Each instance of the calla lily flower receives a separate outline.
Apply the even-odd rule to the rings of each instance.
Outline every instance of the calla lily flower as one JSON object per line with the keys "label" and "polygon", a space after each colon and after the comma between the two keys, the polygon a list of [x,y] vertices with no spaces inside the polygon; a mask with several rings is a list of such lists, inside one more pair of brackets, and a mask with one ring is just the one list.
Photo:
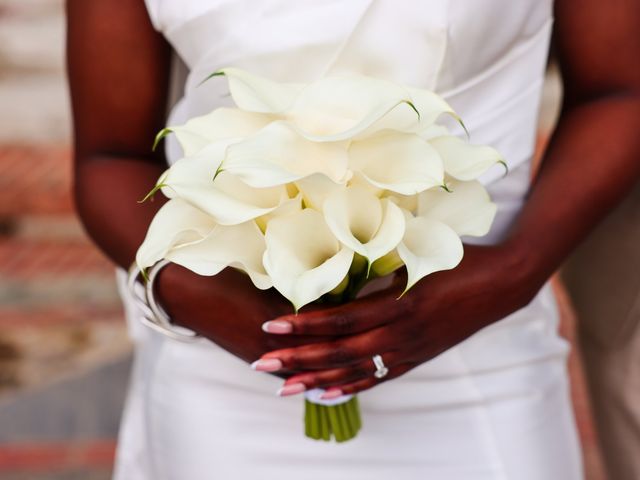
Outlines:
{"label": "calla lily flower", "polygon": [[227,78],[230,92],[234,101],[239,108],[251,112],[255,112],[276,114],[284,112],[290,108],[301,91],[305,86],[301,84],[287,83],[279,83],[237,68],[230,67],[219,70],[211,76],[223,75]]}
{"label": "calla lily flower", "polygon": [[365,131],[370,135],[385,127],[371,128],[374,124],[400,105],[409,106],[417,119],[419,115],[411,101],[411,97],[407,89],[389,81],[356,75],[327,77],[305,87],[298,96],[292,107],[287,113],[287,118],[301,134],[310,140],[319,142],[347,140]]}
{"label": "calla lily flower", "polygon": [[273,122],[249,138],[229,146],[223,164],[223,169],[237,176],[249,185],[260,188],[286,184],[317,173],[322,173],[336,183],[344,183],[349,178],[347,148],[347,142],[321,143],[310,141],[299,135],[291,126],[284,122]]}
{"label": "calla lily flower", "polygon": [[136,261],[139,268],[144,269],[163,259],[183,266],[198,274],[208,276],[215,275],[228,266],[234,267],[246,272],[257,288],[266,289],[271,287],[271,281],[267,275],[262,264],[262,258],[265,248],[264,236],[253,221],[237,225],[227,226],[218,225],[210,216],[181,199],[175,197],[160,208],[150,225],[145,239],[137,252]]}
{"label": "calla lily flower", "polygon": [[488,146],[480,145],[473,145],[455,136],[439,136],[428,141],[439,154],[442,159],[445,171],[454,178],[465,181],[476,179],[492,166],[498,163],[505,163],[500,154],[494,149]]}
{"label": "calla lily flower", "polygon": [[226,139],[246,137],[254,133],[275,119],[272,115],[249,112],[233,108],[219,108],[208,114],[192,118],[183,125],[171,126],[161,131],[156,139],[156,143],[165,136],[171,133],[175,134],[185,156],[192,156],[211,143]]}
{"label": "calla lily flower", "polygon": [[408,279],[405,293],[422,278],[434,272],[451,269],[458,265],[463,255],[463,248],[461,240],[453,229],[444,223],[421,217],[416,217],[407,221],[404,237],[397,248],[398,254],[406,266]]}
{"label": "calla lily flower", "polygon": [[336,288],[348,273],[353,257],[353,251],[340,243],[332,234],[321,213],[312,209],[305,209],[295,213],[273,219],[268,223],[265,236],[266,248],[263,259],[265,269],[273,281],[273,286],[294,305],[296,310]]}
{"label": "calla lily flower", "polygon": [[368,260],[369,265],[395,248],[402,239],[404,234],[405,218],[400,208],[387,199],[380,199],[371,192],[359,186],[351,186],[337,191],[326,199],[323,206],[323,213],[328,226],[333,234],[340,242],[364,257]]}
{"label": "calla lily flower", "polygon": [[352,170],[358,172],[369,182],[376,187],[407,195],[412,195],[433,187],[444,185],[444,170],[442,161],[439,154],[428,142],[417,135],[390,131],[385,131],[373,137],[359,141],[354,141],[349,148],[349,165]]}
{"label": "calla lily flower", "polygon": [[191,243],[171,250],[165,255],[166,259],[182,266],[200,275],[207,276],[212,276],[217,274],[225,268],[232,267],[247,273],[255,286],[260,289],[267,289],[272,286],[272,282],[266,272],[262,263],[262,259],[265,249],[265,241],[264,236],[253,220],[237,225],[216,225],[210,233],[200,241]]}
{"label": "calla lily flower", "polygon": [[282,186],[270,188],[252,188],[237,177],[224,171],[219,170],[228,142],[222,141],[208,145],[194,156],[183,158],[170,167],[160,181],[163,193],[169,198],[179,197],[212,216],[217,223],[225,225],[239,224],[266,214],[277,208],[280,204],[288,199],[286,188]]}
{"label": "calla lily flower", "polygon": [[477,181],[471,181],[465,182],[452,180],[447,183],[451,189],[450,193],[440,189],[432,189],[421,193],[418,197],[417,215],[429,219],[446,223],[460,236],[482,236],[488,233],[494,219],[497,208],[496,204],[491,201],[488,193],[482,184]]}
{"label": "calla lily flower", "polygon": [[158,211],[150,223],[145,239],[138,249],[136,256],[136,263],[141,270],[149,267],[166,257],[167,253],[174,248],[200,241],[208,235],[215,227],[217,223],[209,216],[178,197],[165,203]]}

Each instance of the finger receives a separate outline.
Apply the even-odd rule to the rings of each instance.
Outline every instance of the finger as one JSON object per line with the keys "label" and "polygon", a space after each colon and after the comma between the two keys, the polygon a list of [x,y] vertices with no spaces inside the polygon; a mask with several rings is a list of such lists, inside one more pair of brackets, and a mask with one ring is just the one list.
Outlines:
{"label": "finger", "polygon": [[351,366],[371,357],[378,352],[385,352],[393,349],[393,338],[384,327],[361,334],[328,342],[312,344],[269,352],[262,356],[259,362],[276,359],[280,360],[280,368],[294,371],[323,370]]}
{"label": "finger", "polygon": [[343,336],[363,332],[386,324],[403,315],[407,314],[409,307],[409,299],[405,298],[401,301],[396,300],[399,294],[395,289],[388,289],[338,306],[314,310],[304,313],[282,316],[264,323],[261,327],[265,332],[275,334]]}
{"label": "finger", "polygon": [[[368,359],[349,367],[336,368],[315,372],[305,372],[293,375],[285,381],[283,387],[300,384],[304,385],[306,390],[314,388],[326,388],[366,379],[373,377],[377,369],[372,359]],[[385,352],[382,356],[385,366],[390,369],[394,366],[403,363],[403,355],[399,352]]]}
{"label": "finger", "polygon": [[403,363],[389,369],[389,373],[385,376],[383,378],[371,377],[342,385],[336,385],[331,391],[339,390],[341,394],[355,394],[369,389],[384,382],[399,377],[416,366],[412,363]]}

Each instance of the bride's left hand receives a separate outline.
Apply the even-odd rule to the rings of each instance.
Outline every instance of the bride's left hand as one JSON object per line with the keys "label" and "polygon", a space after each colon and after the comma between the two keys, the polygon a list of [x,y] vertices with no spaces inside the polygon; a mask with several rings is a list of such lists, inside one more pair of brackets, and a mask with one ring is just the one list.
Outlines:
{"label": "bride's left hand", "polygon": [[[285,381],[281,394],[298,393],[303,390],[319,387],[332,390],[332,395],[356,393],[372,387],[381,382],[395,378],[431,359],[467,338],[477,331],[527,304],[541,286],[545,278],[535,278],[526,264],[526,258],[508,245],[496,246],[466,246],[463,261],[456,269],[433,274],[422,280],[401,298],[397,300],[404,286],[404,279],[398,274],[391,286],[343,305],[279,317],[262,326],[268,332],[281,335],[304,335],[333,336],[333,340],[268,352],[261,359],[280,359],[282,369],[297,372]],[[373,375],[375,370],[371,357],[380,354],[389,371],[385,378],[379,379]]]}

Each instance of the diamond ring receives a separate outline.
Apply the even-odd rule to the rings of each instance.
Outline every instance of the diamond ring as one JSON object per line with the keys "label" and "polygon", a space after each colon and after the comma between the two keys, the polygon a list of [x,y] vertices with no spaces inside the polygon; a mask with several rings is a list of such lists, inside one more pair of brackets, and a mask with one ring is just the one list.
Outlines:
{"label": "diamond ring", "polygon": [[388,369],[385,365],[382,359],[381,355],[376,355],[372,357],[373,362],[376,368],[376,371],[374,372],[374,376],[379,379],[383,378],[384,377],[388,374],[389,370]]}

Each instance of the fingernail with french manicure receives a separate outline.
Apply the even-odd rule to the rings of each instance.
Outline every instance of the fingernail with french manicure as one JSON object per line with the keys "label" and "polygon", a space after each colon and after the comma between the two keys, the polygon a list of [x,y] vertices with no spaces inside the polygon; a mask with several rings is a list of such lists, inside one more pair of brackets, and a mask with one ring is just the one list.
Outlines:
{"label": "fingernail with french manicure", "polygon": [[329,400],[337,398],[343,395],[343,392],[339,389],[334,389],[326,391],[324,394],[321,395],[320,399],[325,400]]}
{"label": "fingernail with french manicure", "polygon": [[278,396],[287,396],[302,393],[307,389],[303,383],[294,383],[292,384],[285,385],[278,390],[277,393]]}
{"label": "fingernail with french manicure", "polygon": [[283,366],[281,360],[273,358],[267,359],[259,359],[251,364],[251,368],[257,371],[268,372],[274,372],[280,370]]}
{"label": "fingernail with french manicure", "polygon": [[287,334],[292,332],[293,328],[291,323],[286,321],[278,320],[274,320],[272,321],[268,321],[262,324],[262,330],[267,333],[278,334]]}

